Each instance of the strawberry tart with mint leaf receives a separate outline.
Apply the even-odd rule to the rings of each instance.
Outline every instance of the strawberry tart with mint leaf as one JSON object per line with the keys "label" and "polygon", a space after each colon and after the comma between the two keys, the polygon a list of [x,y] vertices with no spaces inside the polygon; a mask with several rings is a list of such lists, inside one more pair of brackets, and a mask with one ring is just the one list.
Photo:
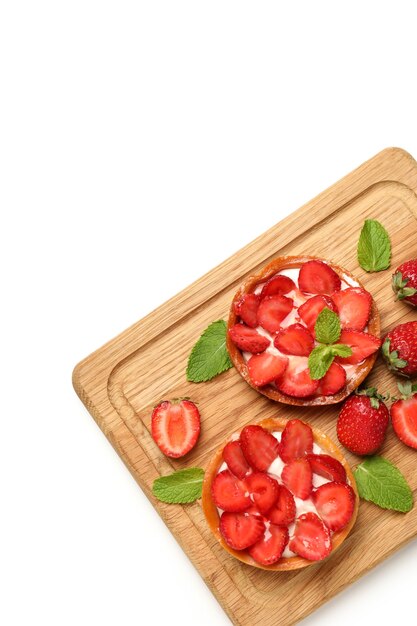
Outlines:
{"label": "strawberry tart with mint leaf", "polygon": [[[340,402],[359,386],[373,367],[381,344],[379,315],[373,297],[350,272],[323,259],[291,256],[277,258],[256,274],[249,277],[240,288],[233,299],[228,321],[227,346],[232,362],[243,378],[259,392],[274,400],[293,405],[322,405]],[[329,323],[329,328],[321,323],[322,333],[317,337],[317,321]]]}

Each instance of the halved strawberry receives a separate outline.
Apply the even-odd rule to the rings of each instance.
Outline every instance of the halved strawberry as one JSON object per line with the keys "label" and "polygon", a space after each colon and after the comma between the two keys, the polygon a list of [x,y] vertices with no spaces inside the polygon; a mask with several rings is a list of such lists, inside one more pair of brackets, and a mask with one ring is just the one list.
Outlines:
{"label": "halved strawberry", "polygon": [[321,294],[330,295],[341,289],[341,281],[338,275],[330,266],[323,262],[318,260],[312,260],[303,264],[300,270],[298,282],[300,290],[305,293],[314,294]]}
{"label": "halved strawberry", "polygon": [[284,373],[279,380],[276,381],[277,388],[283,393],[290,396],[297,397],[307,397],[315,393],[319,386],[319,381],[311,379],[309,371],[307,358],[301,357],[293,357],[290,361]]}
{"label": "halved strawberry", "polygon": [[310,464],[306,458],[300,458],[292,461],[283,468],[281,477],[284,484],[290,491],[295,496],[305,501],[310,496],[312,489],[312,472]]}
{"label": "halved strawberry", "polygon": [[249,358],[247,364],[249,376],[252,382],[256,386],[262,386],[272,382],[281,377],[288,364],[288,358],[283,356],[274,355],[265,351],[264,353],[255,355]]}
{"label": "halved strawberry", "polygon": [[345,386],[346,382],[346,371],[340,364],[333,362],[323,378],[320,380],[319,391],[320,395],[326,396],[333,395],[337,393]]}
{"label": "halved strawberry", "polygon": [[277,500],[279,492],[279,484],[274,478],[263,472],[254,472],[245,479],[245,483],[249,492],[252,496],[253,501],[260,513],[264,515],[270,510]]}
{"label": "halved strawberry", "polygon": [[342,464],[338,460],[331,456],[324,454],[308,454],[306,457],[309,462],[313,472],[314,473],[331,481],[343,483],[346,482],[346,471]]}
{"label": "halved strawberry", "polygon": [[238,513],[224,512],[220,519],[219,529],[224,539],[229,546],[236,550],[243,550],[260,540],[264,533],[265,529],[265,524],[259,516],[246,513]]}
{"label": "halved strawberry", "polygon": [[268,338],[261,335],[254,329],[242,324],[237,323],[229,329],[229,335],[234,344],[241,350],[250,352],[253,354],[263,353],[270,344],[270,342]]}
{"label": "halved strawberry", "polygon": [[280,456],[285,463],[289,463],[294,460],[305,456],[313,451],[313,444],[314,442],[313,433],[309,425],[297,419],[295,419],[287,422],[287,423],[282,433],[280,447]]}
{"label": "halved strawberry", "polygon": [[211,489],[213,500],[217,507],[226,511],[233,512],[240,512],[245,510],[251,505],[251,501],[246,491],[245,485],[238,479],[227,469],[225,469],[217,474],[213,481]]}
{"label": "halved strawberry", "polygon": [[257,313],[260,301],[260,296],[253,293],[244,294],[239,300],[235,301],[233,307],[235,312],[243,321],[248,327],[255,328],[257,325]]}
{"label": "halved strawberry", "polygon": [[151,418],[151,431],[153,439],[164,454],[172,458],[178,458],[183,456],[189,452],[195,445],[200,433],[200,415],[197,406],[192,402],[186,399],[178,401],[163,401],[154,408]]}
{"label": "halved strawberry", "polygon": [[281,328],[281,323],[293,309],[293,299],[280,295],[273,295],[271,296],[267,296],[262,299],[258,309],[257,318],[258,324],[271,333],[277,332]]}
{"label": "halved strawberry", "polygon": [[263,565],[271,565],[280,559],[287,544],[289,539],[288,529],[284,527],[271,524],[267,528],[262,538],[248,549],[249,554],[254,560]]}
{"label": "halved strawberry", "polygon": [[291,291],[296,289],[296,286],[292,279],[286,276],[278,274],[279,275],[274,276],[265,283],[260,294],[261,298],[264,298],[265,296],[278,295],[285,295]]}
{"label": "halved strawberry", "polygon": [[372,298],[369,292],[362,288],[358,287],[351,287],[337,292],[332,295],[332,299],[337,308],[342,328],[347,328],[353,330],[362,331],[365,327],[368,321],[370,315],[372,303]]}
{"label": "halved strawberry", "polygon": [[295,323],[279,331],[274,340],[274,346],[284,354],[300,356],[309,356],[314,347],[314,339],[308,330],[303,325]]}
{"label": "halved strawberry", "polygon": [[301,319],[306,325],[314,337],[315,335],[314,328],[318,316],[325,307],[337,313],[337,309],[333,301],[330,297],[323,295],[316,295],[309,299],[299,307],[298,314]]}
{"label": "halved strawberry", "polygon": [[412,386],[410,392],[405,399],[402,398],[395,401],[392,405],[390,410],[392,419],[392,423],[395,433],[403,443],[413,448],[417,449],[417,393],[412,393]]}
{"label": "halved strawberry", "polygon": [[323,485],[314,491],[312,496],[314,504],[320,517],[329,529],[335,532],[344,528],[349,522],[353,514],[356,498],[353,489],[345,483],[330,482]]}
{"label": "halved strawberry", "polygon": [[291,493],[284,485],[280,485],[279,490],[278,498],[275,504],[268,513],[269,520],[274,524],[286,526],[294,522],[296,514],[296,507],[293,495]]}
{"label": "halved strawberry", "polygon": [[242,479],[247,475],[250,470],[250,468],[242,451],[240,441],[236,440],[230,442],[224,447],[223,452],[223,458],[227,465],[229,469],[237,478]]}
{"label": "halved strawberry", "polygon": [[313,561],[319,561],[325,558],[330,554],[332,547],[331,539],[329,531],[320,518],[314,512],[309,512],[300,516],[296,521],[294,535],[290,542],[289,547],[291,551],[306,559]]}
{"label": "halved strawberry", "polygon": [[336,360],[341,364],[355,364],[359,363],[369,356],[376,352],[380,347],[382,343],[380,339],[368,333],[347,329],[343,329],[338,343],[349,345],[352,349],[352,355],[345,358],[337,357]]}
{"label": "halved strawberry", "polygon": [[269,432],[260,426],[256,425],[249,425],[244,428],[241,433],[240,438],[243,453],[246,459],[252,468],[259,471],[265,471],[279,455],[279,443],[275,437]]}

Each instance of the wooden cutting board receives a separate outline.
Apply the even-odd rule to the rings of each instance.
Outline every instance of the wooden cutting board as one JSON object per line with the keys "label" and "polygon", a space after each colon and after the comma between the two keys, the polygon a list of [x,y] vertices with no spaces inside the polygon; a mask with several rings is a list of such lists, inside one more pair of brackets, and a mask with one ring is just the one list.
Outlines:
{"label": "wooden cutting board", "polygon": [[[390,234],[393,248],[392,269],[407,259],[417,256],[417,164],[410,155],[399,149],[391,148],[383,151],[268,231],[183,291],[78,364],[74,370],[73,383],[77,393],[234,623],[243,626],[293,625],[383,560],[417,534],[417,506],[407,515],[382,510],[370,503],[362,502],[357,522],[349,538],[329,560],[292,573],[270,572],[252,568],[235,560],[216,543],[205,522],[200,502],[185,506],[163,504],[152,498],[151,487],[155,478],[186,466],[206,466],[215,448],[232,432],[255,420],[271,416],[298,417],[309,420],[334,438],[338,407],[310,408],[293,408],[270,401],[249,387],[233,368],[210,382],[195,384],[186,381],[185,371],[189,352],[203,330],[214,320],[227,318],[230,301],[242,279],[278,256],[310,254],[326,258],[347,268],[361,280],[376,299],[381,314],[383,334],[398,323],[417,318],[417,313],[406,304],[395,302],[390,284],[391,271],[368,274],[359,267],[356,257],[357,240],[365,218],[376,218],[382,222]],[[150,416],[153,407],[159,400],[188,395],[198,403],[202,417],[202,432],[198,444],[185,460],[171,461],[162,455],[150,436]],[[391,430],[381,453],[397,465],[409,481],[415,493],[417,487],[416,452],[400,443]],[[395,392],[395,379],[379,359],[368,381],[386,391]],[[354,468],[360,461],[356,456],[347,455]]]}

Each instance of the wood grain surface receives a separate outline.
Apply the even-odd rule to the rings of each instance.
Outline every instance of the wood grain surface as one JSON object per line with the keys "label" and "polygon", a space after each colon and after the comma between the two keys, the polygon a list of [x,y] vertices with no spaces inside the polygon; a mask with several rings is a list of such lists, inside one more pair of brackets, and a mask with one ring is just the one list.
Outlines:
{"label": "wood grain surface", "polygon": [[[293,254],[321,256],[345,267],[360,279],[375,298],[381,315],[382,335],[397,324],[417,318],[417,313],[404,303],[395,302],[390,284],[391,271],[368,274],[359,267],[356,257],[356,245],[364,218],[378,218],[390,233],[393,248],[392,269],[407,259],[417,256],[417,165],[410,155],[400,149],[390,148],[380,153],[248,245],[180,293],[78,364],[74,370],[73,383],[78,394],[233,622],[242,626],[293,625],[368,571],[417,534],[417,507],[406,515],[382,510],[370,503],[361,502],[355,527],[340,549],[329,560],[295,572],[271,572],[253,568],[234,559],[219,545],[206,524],[200,502],[185,506],[163,504],[152,498],[151,487],[154,479],[179,468],[194,465],[206,467],[216,448],[233,431],[248,423],[273,416],[308,420],[336,440],[335,426],[339,405],[323,407],[292,407],[273,402],[255,391],[232,369],[207,383],[195,384],[186,381],[185,373],[188,355],[195,342],[210,322],[227,317],[231,300],[241,281],[277,256]],[[169,460],[162,455],[150,436],[150,417],[152,408],[159,400],[188,395],[199,403],[202,419],[202,431],[198,444],[184,460]],[[390,429],[381,453],[400,467],[415,493],[417,487],[416,452],[401,444]],[[395,379],[379,359],[367,381],[385,391],[395,392]],[[360,459],[348,453],[347,457],[354,468]]]}

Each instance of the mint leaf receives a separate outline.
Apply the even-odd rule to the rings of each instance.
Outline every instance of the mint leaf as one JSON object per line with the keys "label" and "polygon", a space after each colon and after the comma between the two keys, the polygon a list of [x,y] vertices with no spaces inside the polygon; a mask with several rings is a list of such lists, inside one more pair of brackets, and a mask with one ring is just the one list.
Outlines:
{"label": "mint leaf", "polygon": [[337,342],[341,334],[340,320],[337,314],[326,307],[318,315],[315,325],[315,335],[318,342],[326,344],[331,344]]}
{"label": "mint leaf", "polygon": [[309,356],[308,365],[310,373],[310,377],[314,380],[319,380],[325,375],[333,361],[334,357],[331,350],[332,346],[320,345],[313,349]]}
{"label": "mint leaf", "polygon": [[352,355],[352,348],[349,346],[345,344],[335,344],[331,346],[331,348],[333,356],[338,356],[342,358],[346,358]]}
{"label": "mint leaf", "polygon": [[225,320],[219,320],[210,324],[194,346],[189,357],[187,369],[187,380],[191,382],[201,382],[209,380],[232,367],[232,363],[229,356],[226,346],[226,338],[227,326]]}
{"label": "mint leaf", "polygon": [[204,470],[196,467],[179,470],[167,476],[157,478],[153,483],[152,492],[160,501],[168,503],[188,503],[193,502],[201,496],[204,476]]}
{"label": "mint leaf", "polygon": [[368,219],[363,225],[359,239],[357,251],[358,261],[361,267],[368,272],[376,272],[390,268],[391,251],[391,247],[389,235],[381,223],[376,220]]}
{"label": "mint leaf", "polygon": [[401,512],[407,512],[411,510],[413,506],[413,497],[411,489],[403,476],[397,467],[384,458],[379,456],[373,456],[368,459],[359,465],[354,472],[360,497],[364,499],[372,502],[385,509],[389,509]]}

